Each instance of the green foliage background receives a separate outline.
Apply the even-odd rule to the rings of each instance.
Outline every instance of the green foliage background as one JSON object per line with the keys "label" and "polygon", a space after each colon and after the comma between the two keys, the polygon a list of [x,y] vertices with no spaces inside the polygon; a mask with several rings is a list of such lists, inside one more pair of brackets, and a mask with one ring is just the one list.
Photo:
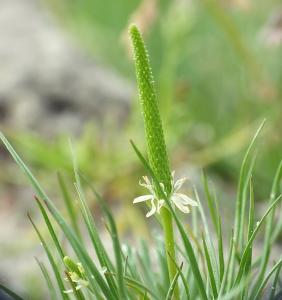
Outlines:
{"label": "green foliage background", "polygon": [[[262,149],[258,156],[257,178],[260,191],[265,196],[264,182],[268,185],[274,169],[278,163],[281,150],[281,101],[282,95],[281,84],[282,76],[281,45],[274,47],[268,47],[261,38],[261,32],[271,14],[278,9],[279,4],[277,0],[263,1],[240,1],[247,6],[242,8],[236,1],[224,2],[210,0],[192,1],[156,1],[156,15],[150,26],[146,29],[145,38],[150,50],[153,70],[156,75],[157,91],[164,118],[164,125],[170,150],[179,155],[172,164],[177,166],[183,161],[202,167],[210,167],[226,180],[234,180],[238,174],[238,162],[252,134],[263,118],[268,120]],[[90,53],[95,59],[133,81],[134,73],[123,38],[127,32],[127,26],[142,1],[132,0],[114,1],[84,0],[42,0],[54,14],[61,25],[76,41],[78,45]],[[136,117],[136,110],[133,104],[133,110],[126,129],[130,131],[130,136],[138,136],[140,123]],[[128,131],[117,141],[111,140],[109,144],[128,143]],[[85,147],[96,149],[96,145],[89,145]],[[120,154],[116,161],[123,161]],[[108,160],[114,159],[109,155]],[[99,153],[94,154],[99,158]]]}
{"label": "green foliage background", "polygon": [[[158,15],[146,33],[145,38],[149,48],[157,85],[157,91],[162,109],[169,148],[169,152],[174,153],[172,165],[176,167],[183,166],[184,162],[202,167],[207,167],[221,175],[225,182],[237,180],[242,153],[262,119],[267,118],[261,145],[256,167],[255,182],[258,186],[255,190],[261,198],[267,195],[275,170],[281,158],[281,82],[282,78],[281,45],[276,47],[267,47],[259,37],[260,32],[270,14],[278,7],[278,1],[256,1],[247,11],[235,5],[206,0],[191,2],[185,9],[177,6],[178,1],[159,1]],[[121,41],[123,32],[127,33],[127,25],[132,14],[137,8],[139,1],[59,0],[42,0],[57,17],[58,22],[76,41],[78,45],[93,55],[95,59],[134,81],[134,71],[125,46]],[[130,190],[144,170],[137,163],[133,152],[128,143],[129,137],[133,137],[138,143],[143,140],[140,124],[139,110],[133,105],[132,114],[123,133],[116,135],[114,130],[106,137],[107,141],[101,144],[99,134],[94,127],[86,127],[84,135],[78,139],[77,151],[78,163],[82,172],[107,186],[108,193],[105,198],[125,199],[131,210],[128,214],[138,226],[138,221],[129,201],[135,191],[121,192],[122,186]],[[26,159],[34,166],[55,169],[72,170],[72,164],[65,146],[65,140],[60,137],[49,147],[47,142],[39,138],[26,135],[14,135],[14,140]],[[48,208],[60,225],[61,218],[51,206]],[[123,228],[118,213],[115,213],[119,229]],[[78,255],[81,261],[85,254],[78,248]],[[266,244],[264,251],[266,258],[270,245]],[[253,217],[250,213],[250,231],[253,226]],[[69,240],[74,243],[75,239],[69,234]],[[62,230],[68,232],[68,226],[63,226]],[[246,265],[250,264],[246,251]],[[265,235],[270,239],[272,230]],[[112,153],[113,147],[120,150]],[[245,179],[246,186],[251,183]],[[265,272],[263,264],[261,269]],[[277,266],[281,266],[281,260]]]}

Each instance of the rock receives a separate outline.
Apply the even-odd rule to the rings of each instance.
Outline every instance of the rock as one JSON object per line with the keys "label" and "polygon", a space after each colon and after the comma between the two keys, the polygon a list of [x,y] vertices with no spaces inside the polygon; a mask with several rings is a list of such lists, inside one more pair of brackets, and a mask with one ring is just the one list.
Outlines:
{"label": "rock", "polygon": [[73,44],[59,28],[54,20],[36,0],[0,0],[0,34],[1,38],[0,49],[0,122],[14,129],[32,130],[49,136],[61,132],[79,133],[86,121],[93,120],[99,125],[109,114],[113,121],[120,125],[126,120],[130,107],[130,101],[133,89],[130,83],[112,71],[100,65]]}

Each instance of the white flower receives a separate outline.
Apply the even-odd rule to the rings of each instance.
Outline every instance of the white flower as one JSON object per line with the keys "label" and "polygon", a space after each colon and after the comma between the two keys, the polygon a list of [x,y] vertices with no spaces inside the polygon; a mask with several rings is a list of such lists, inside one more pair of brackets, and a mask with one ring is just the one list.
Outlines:
{"label": "white flower", "polygon": [[[69,281],[69,279],[74,283],[76,291],[77,290],[79,290],[83,288],[87,288],[89,286],[89,282],[86,277],[85,271],[81,263],[80,262],[76,263],[73,261],[71,261],[74,264],[72,265],[68,264],[68,268],[69,270],[67,271],[68,275],[68,277],[64,279],[67,281]],[[99,271],[100,271],[101,275],[103,275],[107,272],[107,268],[106,267],[102,267]],[[67,294],[73,293],[73,289],[68,289],[70,290],[65,290],[63,291],[66,295]],[[70,258],[66,257],[63,259],[67,258],[70,261]],[[94,278],[92,274],[92,278]]]}
{"label": "white flower", "polygon": [[[84,287],[87,287],[89,284],[88,280],[86,280],[85,273],[83,266],[82,267],[81,263],[76,263],[76,265],[78,272],[74,271],[68,271],[69,278],[70,278],[73,283],[75,283],[75,289],[78,290],[79,290]],[[69,293],[73,293],[73,290],[71,289],[67,290],[66,290],[63,292],[67,294]],[[68,278],[65,278],[66,281],[68,281]]]}
{"label": "white flower", "polygon": [[164,203],[164,200],[158,200],[156,194],[155,194],[153,186],[147,176],[143,176],[144,182],[139,182],[140,185],[148,189],[150,193],[150,194],[137,197],[133,201],[134,204],[150,200],[151,202],[151,209],[146,215],[146,217],[150,217],[151,216],[155,213],[157,212],[159,213],[161,207]]}
{"label": "white flower", "polygon": [[[176,207],[184,213],[189,213],[190,211],[189,206],[198,206],[197,202],[192,199],[186,195],[178,192],[187,178],[182,178],[174,181],[174,172],[172,172],[172,191],[168,198]],[[146,217],[149,217],[156,213],[159,213],[161,208],[165,203],[165,199],[158,199],[158,198],[154,190],[153,184],[150,181],[147,176],[143,176],[144,182],[139,182],[139,184],[149,190],[150,194],[145,195],[137,197],[133,201],[134,204],[147,201],[151,201],[151,209],[146,215]],[[160,183],[164,193],[166,195],[164,188],[164,184]]]}

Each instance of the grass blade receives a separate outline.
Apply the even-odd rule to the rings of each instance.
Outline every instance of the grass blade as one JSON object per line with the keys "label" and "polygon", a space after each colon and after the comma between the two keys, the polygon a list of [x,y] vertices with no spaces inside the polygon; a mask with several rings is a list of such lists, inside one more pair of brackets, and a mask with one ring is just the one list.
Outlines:
{"label": "grass blade", "polygon": [[239,269],[237,276],[235,280],[235,285],[237,285],[240,281],[242,278],[244,269],[246,265],[247,260],[250,254],[252,244],[259,230],[264,222],[265,222],[266,218],[268,215],[281,200],[282,199],[282,195],[280,195],[272,204],[268,209],[259,222],[257,222],[257,225],[251,236],[248,241],[244,250],[240,264]]}
{"label": "grass blade", "polygon": [[182,271],[182,270],[173,259],[171,256],[171,258],[172,260],[175,265],[175,268],[176,266],[178,272],[179,272],[182,279],[182,281],[184,288],[185,298],[186,300],[190,300],[191,299],[190,294],[188,283]]}
{"label": "grass blade", "polygon": [[82,246],[80,241],[57,209],[42,188],[29,169],[22,160],[5,137],[0,131],[0,138],[3,142],[7,149],[10,153],[15,161],[22,170],[29,180],[36,192],[38,197],[43,200],[47,207],[49,211],[63,231],[70,243],[78,258],[85,268],[89,282],[93,289],[97,290],[96,289],[97,283],[107,299],[115,299],[111,291],[104,280],[99,271],[86,251],[86,249]]}
{"label": "grass blade", "polygon": [[151,295],[152,297],[153,298],[157,300],[161,300],[160,299],[153,291],[149,289],[144,285],[140,282],[136,280],[126,276],[124,278],[127,285],[135,289],[140,292],[143,296],[144,292]]}
{"label": "grass blade", "polygon": [[[273,225],[275,213],[275,209],[274,208],[268,219],[266,224],[265,237],[264,246],[260,268],[258,273],[258,277],[256,281],[255,288],[257,288],[259,283],[263,278],[265,274],[271,250],[271,245],[275,242],[271,239],[273,230]],[[270,204],[273,202],[278,195],[280,191],[280,184],[282,177],[282,161],[281,161],[276,172],[272,186],[269,200]]]}
{"label": "grass blade", "polygon": [[217,275],[218,282],[219,284],[219,272],[217,263],[216,258],[215,249],[212,241],[208,223],[207,220],[207,219],[197,192],[196,188],[194,188],[194,192],[198,205],[198,207],[204,228],[205,233],[207,240],[206,246],[208,250],[209,258],[210,267],[212,268],[212,273]]}
{"label": "grass blade", "polygon": [[65,205],[66,206],[70,221],[75,232],[77,236],[81,239],[82,239],[81,236],[78,223],[78,218],[74,204],[72,199],[67,188],[65,181],[61,173],[59,171],[57,175],[59,185],[63,198]]}
{"label": "grass blade", "polygon": [[157,248],[158,266],[159,264],[161,278],[162,286],[165,287],[169,286],[170,282],[169,277],[169,273],[166,259],[165,254],[164,243],[159,240],[155,240],[156,245],[157,243]]}
{"label": "grass blade", "polygon": [[276,300],[274,299],[275,297],[276,287],[279,280],[279,276],[282,266],[281,264],[276,270],[274,279],[273,283],[271,287],[271,293],[269,297],[269,300]]}
{"label": "grass blade", "polygon": [[[274,266],[269,272],[264,279],[257,290],[256,292],[255,290],[253,291],[257,293],[255,295],[251,295],[250,299],[254,299],[255,300],[260,299],[260,296],[267,283],[269,279],[276,270],[279,269],[281,270],[282,262],[282,257]],[[278,274],[277,277],[279,274],[278,272]]]}
{"label": "grass blade", "polygon": [[232,230],[231,238],[230,242],[229,253],[226,266],[225,269],[223,277],[219,291],[218,299],[222,299],[221,298],[224,292],[226,287],[226,282],[228,286],[228,284],[227,280],[228,280],[229,269],[230,267],[233,254],[234,250],[235,252],[234,245],[234,233]]}
{"label": "grass blade", "polygon": [[[243,281],[237,286],[233,288],[224,295],[221,297],[217,299],[219,300],[231,300],[238,299],[238,295],[242,292],[243,288],[248,284],[248,280],[244,280],[246,281]],[[245,297],[244,299],[246,299]]]}
{"label": "grass blade", "polygon": [[168,291],[165,299],[167,300],[171,300],[173,296],[174,290],[176,286],[178,278],[179,278],[181,270],[182,270],[183,264],[184,263],[182,263],[178,271],[172,281]]}
{"label": "grass blade", "polygon": [[213,197],[212,196],[210,192],[209,186],[208,182],[207,177],[204,171],[203,170],[202,176],[202,180],[206,197],[209,210],[214,227],[216,231],[217,235],[219,235],[218,212],[217,207],[217,203]]}
{"label": "grass blade", "polygon": [[[146,249],[141,249],[144,250],[140,253],[141,254],[137,253],[137,257],[139,261],[140,265],[143,275],[143,280],[146,285],[147,286],[152,290],[157,290],[157,286],[158,284],[156,279],[150,266],[151,266],[151,263],[148,257],[148,254]],[[160,286],[161,291],[159,292],[163,292],[162,298],[165,297],[166,293],[166,292],[162,286]]]}
{"label": "grass blade", "polygon": [[[249,209],[248,228],[248,239],[249,241],[254,231],[254,193],[253,188],[252,179],[250,179],[250,192],[249,199],[250,197],[249,204]],[[248,277],[251,270],[252,262],[252,243],[249,249],[249,253],[248,256],[246,260],[246,265],[245,265],[243,277],[246,278]],[[242,293],[241,299],[246,299],[248,295],[248,289],[246,289],[246,285]]]}
{"label": "grass blade", "polygon": [[[245,214],[244,213],[245,209],[245,205],[244,196],[247,185],[249,181],[247,176],[251,173],[248,169],[248,162],[250,158],[251,152],[253,148],[258,136],[262,129],[265,123],[265,119],[256,132],[250,144],[247,149],[245,156],[244,156],[240,172],[239,178],[238,191],[236,205],[236,212],[234,228],[235,238],[236,243],[239,249],[240,250],[243,244],[243,227]],[[252,168],[252,163],[251,166]]]}
{"label": "grass blade", "polygon": [[7,295],[9,295],[12,299],[17,300],[24,300],[24,299],[11,290],[0,283],[0,290],[4,291]]}
{"label": "grass blade", "polygon": [[47,269],[44,264],[37,259],[36,260],[40,268],[46,282],[48,289],[48,290],[50,294],[51,300],[56,300],[58,299],[56,294],[54,286],[47,270]]}
{"label": "grass blade", "polygon": [[[86,200],[81,184],[80,176],[78,171],[78,167],[75,154],[74,155],[74,150],[71,144],[70,145],[71,151],[74,171],[75,181],[75,186],[79,197],[81,212],[89,234],[91,240],[97,256],[101,267],[102,268],[106,267],[109,272],[114,271],[114,267],[109,258],[101,240],[95,223],[93,219],[92,215],[86,202]],[[106,276],[106,280],[110,288],[116,297],[118,298],[117,287],[115,282],[112,276]]]}
{"label": "grass blade", "polygon": [[65,287],[63,281],[61,277],[61,273],[50,250],[36,225],[35,224],[30,216],[28,214],[28,217],[37,234],[44,249],[47,255],[49,261],[54,273],[61,297],[65,300],[69,300],[69,296],[68,295],[64,293],[65,289]]}
{"label": "grass blade", "polygon": [[112,214],[109,208],[94,187],[90,183],[90,186],[102,210],[107,217],[109,223],[110,231],[111,236],[113,244],[115,257],[116,261],[117,274],[118,284],[118,288],[121,299],[127,299],[124,277],[123,257],[121,248],[118,234],[116,225]]}
{"label": "grass blade", "polygon": [[244,233],[243,228],[245,220],[246,200],[246,192],[248,187],[249,179],[251,175],[255,160],[255,157],[251,160],[250,167],[248,163],[250,159],[251,153],[259,134],[261,131],[265,123],[264,119],[261,125],[260,125],[248,147],[246,152],[244,156],[240,171],[238,188],[237,192],[236,207],[235,216],[234,231],[235,237],[234,246],[236,247],[236,251],[234,251],[231,260],[229,273],[228,284],[229,284],[228,289],[230,289],[232,284],[235,270],[235,263],[236,253],[238,253],[240,257],[242,252],[244,241]]}
{"label": "grass blade", "polygon": [[219,267],[220,279],[220,283],[222,282],[224,274],[225,268],[224,256],[223,249],[223,243],[222,230],[222,226],[220,216],[218,216],[218,226],[219,230],[218,239],[218,253]]}
{"label": "grass blade", "polygon": [[216,283],[214,275],[214,271],[212,265],[211,260],[204,235],[202,235],[202,238],[204,250],[206,261],[207,268],[209,277],[209,282],[210,282],[213,293],[214,298],[217,298],[218,295]]}
{"label": "grass blade", "polygon": [[46,212],[46,211],[38,198],[38,197],[34,196],[36,197],[34,197],[37,203],[41,213],[44,219],[45,223],[47,226],[49,232],[61,258],[62,259],[64,258],[65,254],[58,240],[57,236],[55,232],[48,216]]}

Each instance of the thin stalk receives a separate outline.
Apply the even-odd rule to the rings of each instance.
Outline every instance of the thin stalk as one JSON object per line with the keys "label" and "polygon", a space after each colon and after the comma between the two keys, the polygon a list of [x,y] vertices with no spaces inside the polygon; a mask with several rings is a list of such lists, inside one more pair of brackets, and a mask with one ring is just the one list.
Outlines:
{"label": "thin stalk", "polygon": [[[141,34],[139,30],[135,25],[131,25],[129,29],[130,38],[132,43],[136,74],[139,96],[144,123],[148,156],[150,166],[156,175],[157,183],[154,179],[154,187],[158,200],[163,199],[162,194],[165,193],[168,197],[172,191],[172,180],[171,175],[163,131],[158,104],[154,81],[148,54]],[[162,227],[163,225],[166,253],[167,263],[169,272],[170,284],[171,284],[177,274],[177,270],[173,262],[176,261],[172,217],[170,211],[166,208],[162,208],[161,211]],[[179,298],[179,292],[177,282],[174,289],[174,294],[173,299],[178,300]],[[160,187],[157,182],[162,183],[163,187]]]}
{"label": "thin stalk", "polygon": [[[170,212],[167,208],[163,207],[160,212],[162,221],[162,224],[164,232],[165,241],[166,255],[168,266],[170,281],[172,281],[174,277],[177,272],[177,269],[175,265],[173,260],[175,260],[176,254],[175,256],[174,237],[174,232],[173,228],[172,217]],[[179,298],[179,293],[178,286],[176,286],[174,292],[175,296],[175,298],[177,294]]]}

